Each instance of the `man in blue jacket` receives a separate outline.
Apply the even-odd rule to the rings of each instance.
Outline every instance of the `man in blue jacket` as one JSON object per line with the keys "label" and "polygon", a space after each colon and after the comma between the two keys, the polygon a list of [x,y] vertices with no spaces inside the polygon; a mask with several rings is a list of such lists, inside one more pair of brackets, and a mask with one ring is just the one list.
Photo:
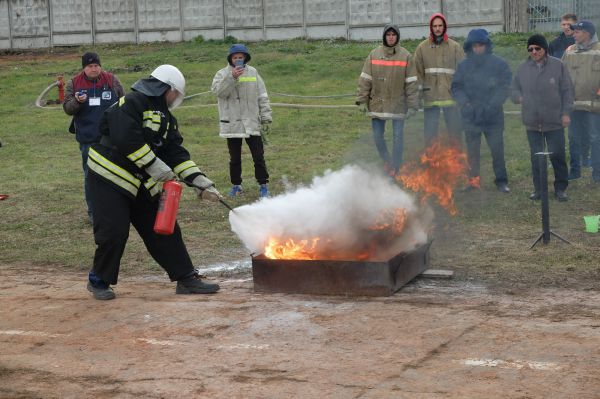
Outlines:
{"label": "man in blue jacket", "polygon": [[480,155],[481,135],[484,134],[491,152],[495,177],[495,183],[498,191],[505,193],[509,192],[507,172],[505,166],[503,136],[504,125],[503,104],[508,96],[511,82],[512,74],[508,65],[502,58],[492,54],[492,44],[487,31],[483,29],[473,29],[469,33],[463,47],[467,58],[459,63],[451,85],[452,95],[461,108],[467,148],[467,155],[470,168],[468,191],[480,187]]}

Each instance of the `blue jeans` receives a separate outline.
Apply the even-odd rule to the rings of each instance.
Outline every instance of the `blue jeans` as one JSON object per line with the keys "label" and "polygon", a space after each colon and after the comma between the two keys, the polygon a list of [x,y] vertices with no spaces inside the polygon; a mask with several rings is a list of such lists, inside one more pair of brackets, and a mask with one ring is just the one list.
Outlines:
{"label": "blue jeans", "polygon": [[462,140],[461,136],[462,128],[462,124],[460,112],[457,106],[443,107],[433,106],[433,107],[424,107],[424,133],[426,146],[429,146],[433,140],[438,136],[440,111],[441,113],[442,110],[448,134],[451,139],[456,141],[456,145],[462,145]]}
{"label": "blue jeans", "polygon": [[571,124],[568,131],[570,160],[570,174],[573,176],[581,176],[581,168],[582,158],[587,158],[590,146],[592,126],[592,121],[593,115],[598,115],[590,112],[577,110],[572,112],[571,117]]}
{"label": "blue jeans", "polygon": [[382,160],[388,163],[396,173],[399,169],[403,159],[403,138],[404,120],[400,119],[392,119],[393,137],[392,156],[391,163],[388,150],[384,136],[386,120],[374,118],[372,120],[372,125],[374,141],[379,154]]}
{"label": "blue jeans", "polygon": [[82,158],[82,167],[84,174],[84,188],[85,198],[87,205],[87,212],[89,217],[92,218],[92,208],[89,193],[87,181],[88,173],[88,169],[87,164],[89,149],[92,143],[79,143],[80,147],[80,150]]}

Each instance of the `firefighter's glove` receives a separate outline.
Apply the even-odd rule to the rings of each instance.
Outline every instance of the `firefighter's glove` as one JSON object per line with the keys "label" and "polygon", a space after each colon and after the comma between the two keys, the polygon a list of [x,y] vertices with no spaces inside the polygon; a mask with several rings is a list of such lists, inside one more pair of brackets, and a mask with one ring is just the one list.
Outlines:
{"label": "firefighter's glove", "polygon": [[405,118],[407,120],[416,115],[417,111],[417,110],[413,108],[409,108],[406,113]]}
{"label": "firefighter's glove", "polygon": [[270,135],[271,129],[271,122],[269,121],[263,121],[261,125],[261,137],[264,145],[269,143],[268,136]]}
{"label": "firefighter's glove", "polygon": [[173,180],[177,177],[170,167],[159,158],[155,158],[154,162],[145,168],[145,170],[155,181],[160,182],[164,182],[169,180]]}
{"label": "firefighter's glove", "polygon": [[194,188],[197,192],[198,198],[214,202],[218,202],[223,197],[214,186],[214,183],[204,175],[199,175],[193,180]]}

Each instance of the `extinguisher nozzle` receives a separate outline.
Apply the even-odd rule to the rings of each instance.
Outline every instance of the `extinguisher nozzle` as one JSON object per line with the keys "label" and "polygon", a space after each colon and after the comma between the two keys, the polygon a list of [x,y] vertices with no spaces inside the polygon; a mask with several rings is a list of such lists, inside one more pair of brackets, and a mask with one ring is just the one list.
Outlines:
{"label": "extinguisher nozzle", "polygon": [[222,199],[219,199],[219,202],[229,209],[230,211],[235,213],[235,210],[228,204]]}

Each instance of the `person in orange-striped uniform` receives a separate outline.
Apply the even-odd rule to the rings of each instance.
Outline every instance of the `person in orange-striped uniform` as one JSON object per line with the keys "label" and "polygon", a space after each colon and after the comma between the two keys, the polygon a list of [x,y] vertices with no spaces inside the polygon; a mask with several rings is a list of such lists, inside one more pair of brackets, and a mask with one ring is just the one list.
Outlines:
{"label": "person in orange-striped uniform", "polygon": [[[400,33],[397,25],[389,24],[384,27],[383,34],[383,44],[372,51],[366,59],[358,83],[358,94],[355,102],[371,118],[374,139],[378,152],[384,162],[384,170],[393,177],[398,171],[402,162],[404,121],[418,111],[418,84],[412,58],[409,52],[400,45]],[[392,120],[393,138],[392,156],[391,158],[384,137],[386,120]]]}

